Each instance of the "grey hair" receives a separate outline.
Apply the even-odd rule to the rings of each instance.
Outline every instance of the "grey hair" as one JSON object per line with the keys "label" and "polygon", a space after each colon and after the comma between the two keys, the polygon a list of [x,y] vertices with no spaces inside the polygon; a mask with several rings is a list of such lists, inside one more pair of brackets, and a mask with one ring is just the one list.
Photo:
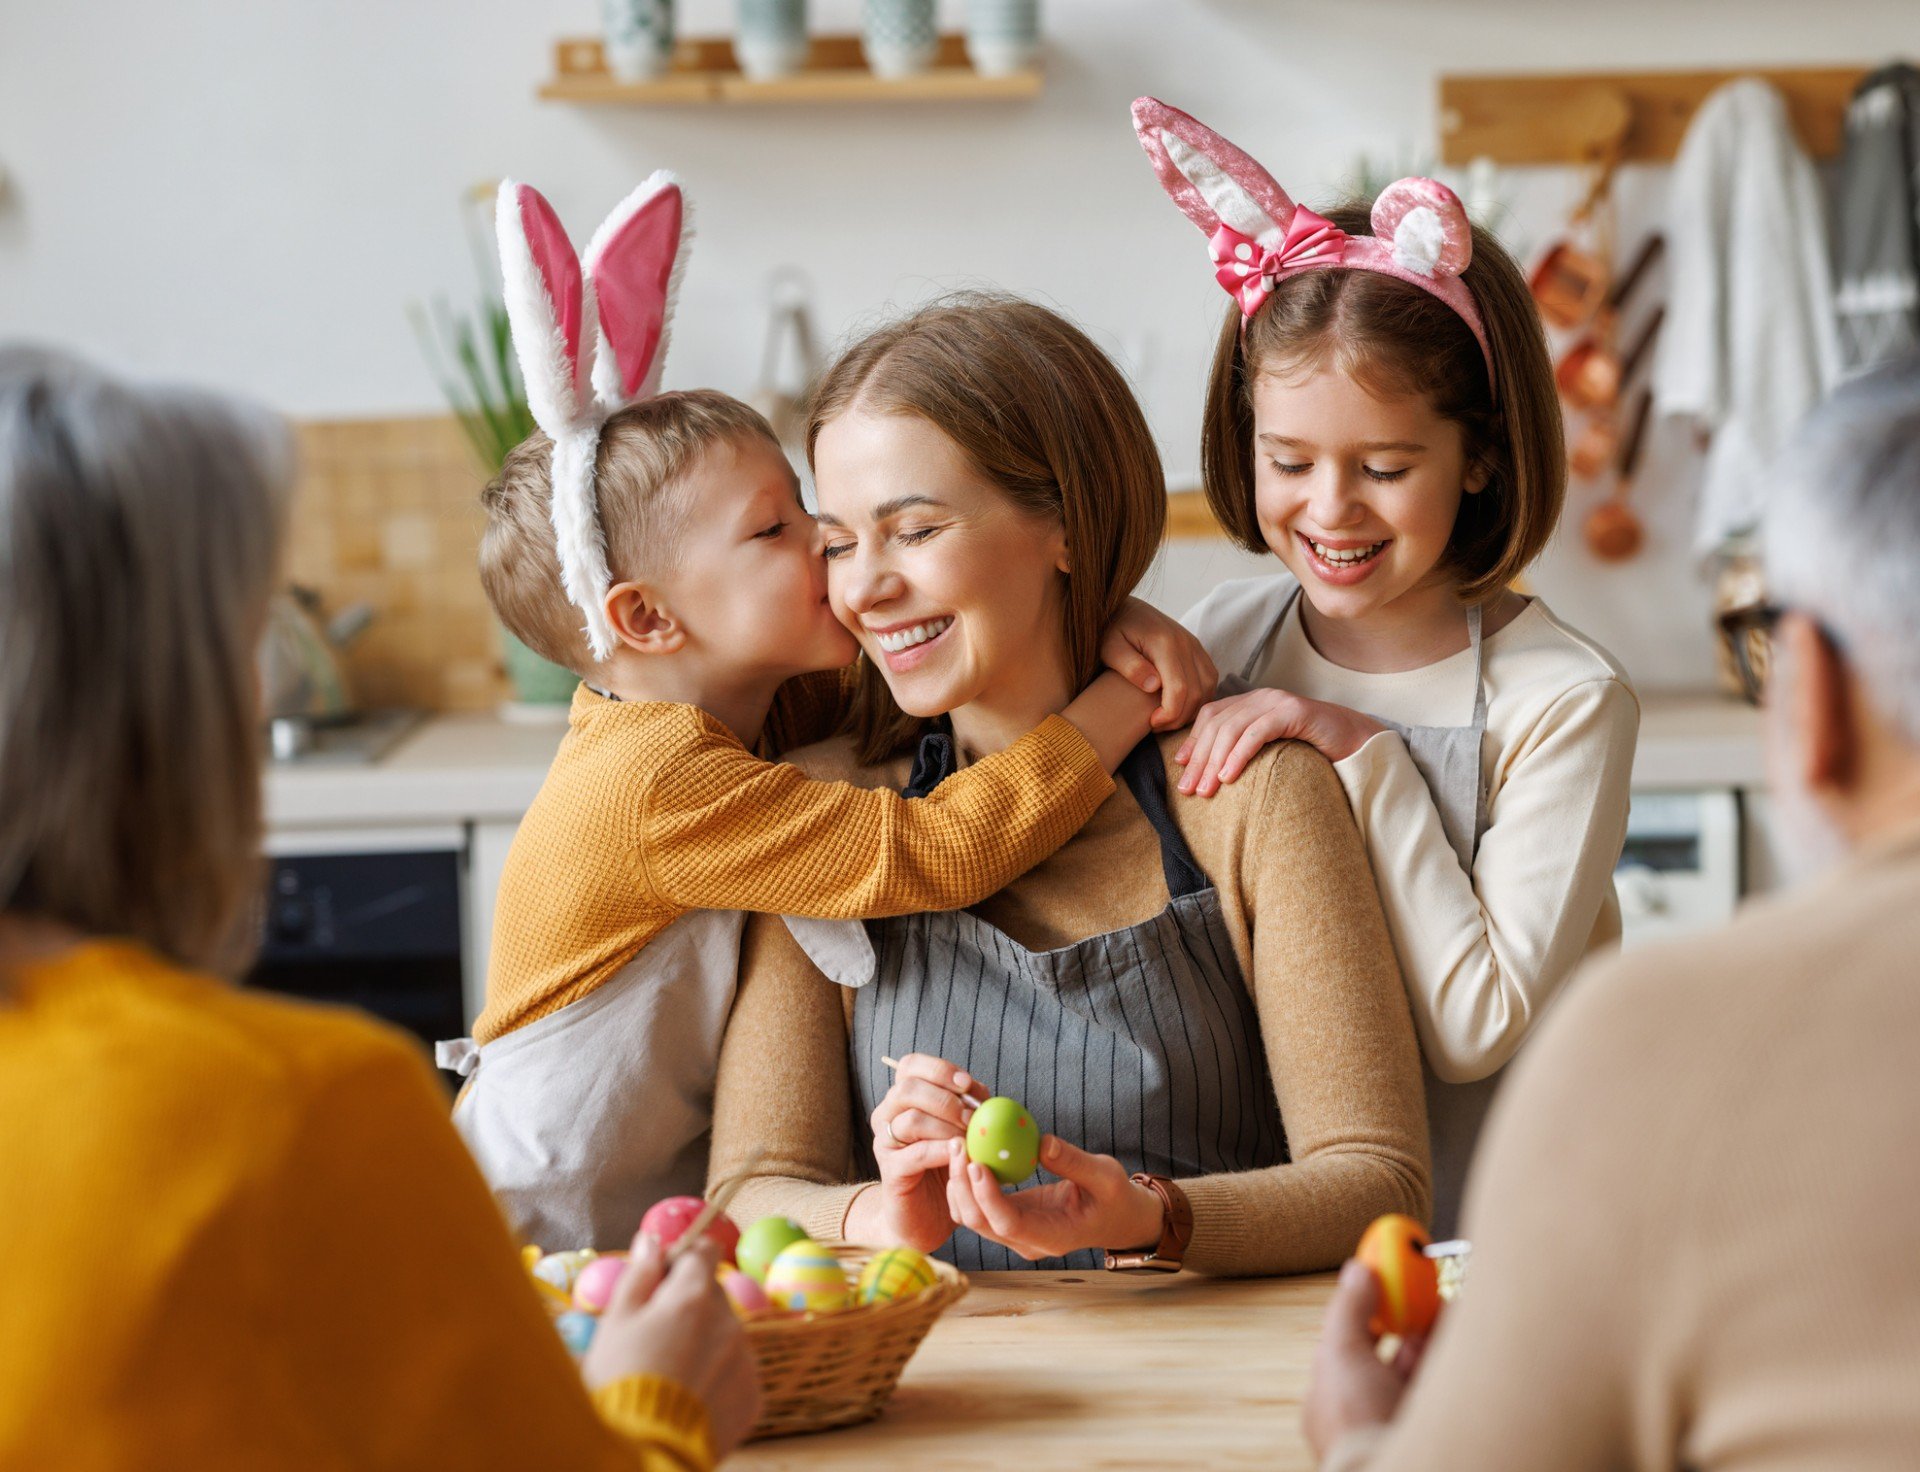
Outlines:
{"label": "grey hair", "polygon": [[1920,355],[1899,361],[1844,386],[1805,420],[1782,462],[1763,535],[1768,594],[1779,603],[1815,615],[1839,641],[1871,704],[1909,741],[1920,746]]}
{"label": "grey hair", "polygon": [[232,973],[252,952],[246,925],[260,878],[260,727],[255,654],[276,570],[292,470],[291,441],[282,422],[260,410],[190,390],[132,385],[48,350],[0,347],[0,912],[56,921],[90,935],[130,937],[185,965]]}

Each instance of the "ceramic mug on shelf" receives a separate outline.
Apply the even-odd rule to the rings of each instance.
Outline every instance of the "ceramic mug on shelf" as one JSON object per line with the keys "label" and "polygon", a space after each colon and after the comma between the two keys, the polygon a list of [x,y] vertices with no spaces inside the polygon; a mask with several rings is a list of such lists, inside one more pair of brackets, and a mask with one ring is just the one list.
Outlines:
{"label": "ceramic mug on shelf", "polygon": [[743,73],[752,80],[770,80],[790,75],[804,68],[809,49],[805,0],[737,0],[736,56]]}
{"label": "ceramic mug on shelf", "polygon": [[672,0],[602,0],[603,44],[608,70],[620,81],[644,81],[662,77],[671,67],[675,43],[674,10]]}
{"label": "ceramic mug on shelf", "polygon": [[1030,68],[1038,59],[1040,47],[1039,0],[968,0],[966,12],[966,49],[974,70],[983,76],[1007,76]]}
{"label": "ceramic mug on shelf", "polygon": [[901,78],[923,73],[932,66],[938,54],[938,36],[935,17],[935,0],[864,0],[862,47],[869,67],[878,78]]}

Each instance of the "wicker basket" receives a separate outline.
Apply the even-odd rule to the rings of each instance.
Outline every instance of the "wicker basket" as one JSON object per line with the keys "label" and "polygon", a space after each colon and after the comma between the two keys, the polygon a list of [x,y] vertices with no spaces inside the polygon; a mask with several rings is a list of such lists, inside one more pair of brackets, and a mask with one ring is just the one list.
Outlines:
{"label": "wicker basket", "polygon": [[[749,1321],[745,1327],[759,1370],[763,1410],[750,1439],[788,1435],[853,1424],[877,1416],[895,1388],[906,1365],[937,1318],[967,1293],[967,1278],[944,1262],[932,1261],[937,1283],[910,1297],[828,1314],[759,1317]],[[839,1243],[826,1244],[854,1278],[875,1249]]]}

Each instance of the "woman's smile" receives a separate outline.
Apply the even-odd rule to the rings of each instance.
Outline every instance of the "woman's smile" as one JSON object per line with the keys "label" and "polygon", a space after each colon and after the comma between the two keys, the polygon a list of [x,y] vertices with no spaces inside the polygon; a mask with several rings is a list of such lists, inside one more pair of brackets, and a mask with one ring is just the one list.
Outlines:
{"label": "woman's smile", "polygon": [[866,628],[862,631],[878,646],[889,669],[899,673],[914,668],[933,656],[956,621],[953,615],[940,615],[909,623],[896,623],[883,628]]}

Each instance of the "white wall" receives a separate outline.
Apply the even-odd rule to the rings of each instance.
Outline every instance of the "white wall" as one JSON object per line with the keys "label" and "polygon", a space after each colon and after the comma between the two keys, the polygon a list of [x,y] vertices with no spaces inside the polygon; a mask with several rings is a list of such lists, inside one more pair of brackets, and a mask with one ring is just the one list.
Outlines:
{"label": "white wall", "polygon": [[[539,184],[580,235],[638,176],[667,163],[688,178],[701,215],[668,381],[749,390],[761,355],[768,269],[795,261],[812,275],[825,331],[836,337],[885,306],[959,284],[989,282],[1052,301],[1093,329],[1133,372],[1177,482],[1192,479],[1205,357],[1221,302],[1191,228],[1164,202],[1131,136],[1126,104],[1144,91],[1186,106],[1244,145],[1308,202],[1333,194],[1359,151],[1414,162],[1432,155],[1435,78],[1442,71],[1870,62],[1920,43],[1911,0],[1857,0],[1813,9],[1796,0],[1749,0],[1741,6],[1626,0],[1602,7],[1562,0],[1351,0],[1327,6],[1247,0],[1047,0],[1048,89],[1031,105],[620,110],[544,104],[534,99],[556,36],[593,30],[593,0],[301,0],[98,0],[50,5],[0,0],[0,163],[12,186],[0,209],[0,334],[60,340],[122,363],[251,390],[296,415],[416,412],[439,403],[404,316],[407,302],[475,288],[456,203],[468,186],[509,173]],[[1536,578],[1558,609],[1615,647],[1644,684],[1698,683],[1709,675],[1703,596],[1686,565],[1684,475],[1666,438],[1656,442],[1641,495],[1663,545],[1625,570],[1599,570],[1565,537]],[[1565,170],[1507,177],[1513,246],[1537,246],[1576,190]],[[1177,549],[1158,588],[1177,604],[1234,561],[1223,549]],[[1627,179],[1630,237],[1658,206],[1662,170]],[[684,33],[728,30],[730,0],[682,0]],[[854,29],[856,0],[814,0],[815,29]],[[960,0],[941,0],[945,21],[958,25]]]}

